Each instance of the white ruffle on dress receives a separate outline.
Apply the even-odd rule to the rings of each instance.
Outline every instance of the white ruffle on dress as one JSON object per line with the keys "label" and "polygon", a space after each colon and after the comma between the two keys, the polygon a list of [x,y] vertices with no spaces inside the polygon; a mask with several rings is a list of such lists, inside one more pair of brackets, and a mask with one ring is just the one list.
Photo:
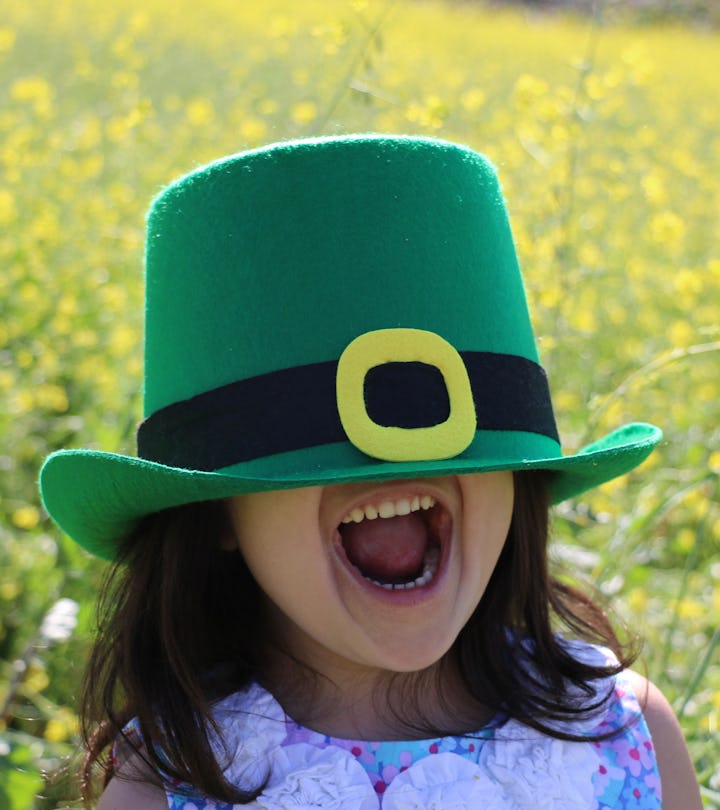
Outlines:
{"label": "white ruffle on dress", "polygon": [[[474,734],[407,741],[355,741],[329,737],[294,723],[270,693],[256,684],[217,703],[214,714],[223,735],[212,743],[229,782],[248,791],[266,782],[266,787],[252,804],[235,806],[198,795],[189,785],[165,783],[169,810],[238,810],[242,807],[282,810],[320,808],[328,810],[600,810],[660,810],[661,785],[652,743],[642,712],[624,674],[597,685],[598,694],[610,694],[599,717],[565,727],[578,735],[599,736],[609,732],[613,735],[604,741],[570,742],[547,736],[513,719],[498,717]],[[613,658],[607,650],[573,642],[576,657],[602,664]],[[140,743],[136,722],[125,729],[130,738]]]}

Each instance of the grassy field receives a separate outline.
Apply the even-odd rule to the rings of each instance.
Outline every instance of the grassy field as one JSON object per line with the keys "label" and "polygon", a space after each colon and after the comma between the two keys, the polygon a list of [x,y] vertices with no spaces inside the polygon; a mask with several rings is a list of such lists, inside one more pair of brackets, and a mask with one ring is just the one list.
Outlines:
{"label": "grassy field", "polygon": [[[720,807],[720,354],[720,179],[719,34],[669,26],[633,27],[590,18],[541,17],[465,4],[305,0],[301,3],[208,1],[164,1],[5,0],[0,18],[0,637],[0,806],[13,810],[69,806],[76,795],[71,777],[43,778],[77,750],[76,689],[93,622],[93,596],[103,568],[55,530],[40,508],[35,483],[42,457],[57,447],[92,447],[132,453],[140,410],[143,216],[149,200],[164,183],[204,161],[275,139],[336,132],[373,131],[428,133],[467,143],[494,159],[506,190],[545,365],[549,372],[566,452],[626,421],[640,419],[663,426],[667,440],[641,470],[557,510],[553,554],[577,579],[592,582],[645,644],[641,664],[675,704],[709,807]],[[78,626],[42,623],[47,611],[62,597],[79,606]]]}

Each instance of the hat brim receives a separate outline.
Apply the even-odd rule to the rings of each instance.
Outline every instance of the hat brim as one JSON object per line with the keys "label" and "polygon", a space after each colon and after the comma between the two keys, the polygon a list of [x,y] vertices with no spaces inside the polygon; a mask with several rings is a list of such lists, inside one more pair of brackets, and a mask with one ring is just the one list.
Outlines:
{"label": "hat brim", "polygon": [[65,450],[49,455],[40,473],[40,485],[44,506],[61,529],[92,554],[112,560],[117,543],[143,516],[186,503],[222,499],[247,493],[370,480],[382,480],[509,470],[543,469],[553,472],[550,497],[556,503],[631,471],[646,459],[663,436],[657,426],[632,422],[572,455],[560,456],[551,451],[544,457],[522,458],[522,434],[510,432],[478,434],[475,444],[484,445],[482,456],[470,447],[471,454],[438,461],[382,462],[369,459],[346,442],[286,454],[288,458],[257,459],[215,472],[203,472],[166,466],[139,458],[90,450]]}

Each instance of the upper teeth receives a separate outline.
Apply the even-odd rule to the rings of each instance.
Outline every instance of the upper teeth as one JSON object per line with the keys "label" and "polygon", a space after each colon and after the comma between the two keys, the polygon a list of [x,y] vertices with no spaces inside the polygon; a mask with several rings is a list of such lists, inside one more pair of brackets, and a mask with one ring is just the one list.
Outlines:
{"label": "upper teeth", "polygon": [[377,518],[390,518],[421,510],[427,510],[433,507],[437,501],[430,495],[416,496],[412,498],[402,498],[395,501],[385,500],[375,505],[371,504],[355,507],[342,519],[342,523],[360,523],[363,519],[373,520]]}

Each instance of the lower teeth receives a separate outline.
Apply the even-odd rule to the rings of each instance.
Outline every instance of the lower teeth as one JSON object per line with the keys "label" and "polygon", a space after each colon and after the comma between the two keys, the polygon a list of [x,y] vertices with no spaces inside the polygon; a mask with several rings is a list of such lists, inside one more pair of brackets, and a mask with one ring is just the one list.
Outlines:
{"label": "lower teeth", "polygon": [[439,566],[440,550],[436,547],[432,547],[427,552],[424,560],[423,573],[418,577],[410,582],[400,583],[383,583],[373,579],[368,578],[372,583],[387,590],[410,590],[428,585],[433,579],[437,572]]}

